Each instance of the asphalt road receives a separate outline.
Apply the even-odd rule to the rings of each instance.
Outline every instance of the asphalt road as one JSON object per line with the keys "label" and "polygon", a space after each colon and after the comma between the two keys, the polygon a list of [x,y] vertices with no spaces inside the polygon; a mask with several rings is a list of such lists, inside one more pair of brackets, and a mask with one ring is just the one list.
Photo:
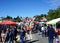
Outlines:
{"label": "asphalt road", "polygon": [[[48,37],[43,37],[40,35],[37,34],[39,33],[34,33],[36,34],[32,34],[32,40],[25,42],[28,43],[48,43]],[[55,39],[54,38],[54,43],[55,43]],[[60,39],[59,40],[60,42]],[[0,43],[1,43],[1,42],[0,41]]]}
{"label": "asphalt road", "polygon": [[[48,37],[42,37],[40,34],[39,36],[38,33],[32,35],[33,37],[32,42],[30,43],[48,43]],[[54,43],[56,43],[55,40],[54,38]],[[60,42],[60,37],[59,40]]]}

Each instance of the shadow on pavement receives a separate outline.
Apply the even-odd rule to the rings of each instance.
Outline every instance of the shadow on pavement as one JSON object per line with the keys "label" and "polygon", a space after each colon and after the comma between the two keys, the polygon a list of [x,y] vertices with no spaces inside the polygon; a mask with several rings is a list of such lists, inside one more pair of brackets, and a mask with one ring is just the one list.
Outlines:
{"label": "shadow on pavement", "polygon": [[27,43],[33,43],[38,41],[40,40],[34,40],[30,42]]}

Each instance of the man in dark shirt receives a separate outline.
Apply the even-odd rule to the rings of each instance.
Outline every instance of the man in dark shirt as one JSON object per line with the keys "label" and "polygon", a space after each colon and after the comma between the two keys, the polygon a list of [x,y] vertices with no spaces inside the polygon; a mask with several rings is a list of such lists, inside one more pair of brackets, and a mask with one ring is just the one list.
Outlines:
{"label": "man in dark shirt", "polygon": [[55,33],[54,28],[53,30],[52,26],[49,26],[48,30],[47,34],[48,32],[48,41],[49,43],[53,43],[53,39],[55,38],[53,38]]}

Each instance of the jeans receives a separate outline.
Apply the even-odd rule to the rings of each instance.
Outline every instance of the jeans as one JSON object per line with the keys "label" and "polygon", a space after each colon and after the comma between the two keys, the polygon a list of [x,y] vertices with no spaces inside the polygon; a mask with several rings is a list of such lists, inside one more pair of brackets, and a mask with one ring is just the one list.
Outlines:
{"label": "jeans", "polygon": [[48,43],[53,43],[53,37],[52,39],[48,38]]}
{"label": "jeans", "polygon": [[40,30],[37,30],[39,35],[40,35]]}
{"label": "jeans", "polygon": [[6,43],[11,43],[11,42],[10,38],[7,42],[6,40]]}
{"label": "jeans", "polygon": [[22,35],[20,36],[21,42],[21,43],[25,43],[24,40],[24,36]]}
{"label": "jeans", "polygon": [[46,36],[45,35],[44,31],[42,31],[42,37]]}

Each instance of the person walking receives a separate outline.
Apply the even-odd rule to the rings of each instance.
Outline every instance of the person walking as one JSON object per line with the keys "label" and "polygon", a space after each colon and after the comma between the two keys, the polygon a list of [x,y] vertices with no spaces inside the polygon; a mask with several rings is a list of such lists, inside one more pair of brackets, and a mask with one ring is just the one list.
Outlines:
{"label": "person walking", "polygon": [[42,37],[46,36],[45,35],[45,28],[43,24],[41,28],[42,33]]}
{"label": "person walking", "polygon": [[48,28],[48,32],[47,30],[48,36],[48,43],[53,43],[53,41],[55,33],[54,28],[53,30],[52,25],[49,25]]}
{"label": "person walking", "polygon": [[4,32],[4,31],[3,29],[1,35],[2,39],[2,43],[5,43],[6,36]]}
{"label": "person walking", "polygon": [[55,35],[56,43],[59,43],[58,31],[57,27],[56,29],[55,27]]}
{"label": "person walking", "polygon": [[11,43],[11,35],[10,28],[7,28],[6,32],[5,35],[6,33],[6,38],[5,42],[7,43]]}
{"label": "person walking", "polygon": [[23,27],[21,26],[20,25],[20,30],[19,31],[20,35],[21,43],[25,43],[24,36],[25,38],[25,33],[26,33]]}

